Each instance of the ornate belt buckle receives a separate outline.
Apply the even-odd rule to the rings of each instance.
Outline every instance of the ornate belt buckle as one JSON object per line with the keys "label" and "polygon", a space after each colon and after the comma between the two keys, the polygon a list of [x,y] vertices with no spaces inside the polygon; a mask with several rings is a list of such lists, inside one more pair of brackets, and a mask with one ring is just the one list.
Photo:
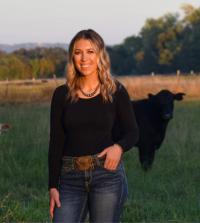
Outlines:
{"label": "ornate belt buckle", "polygon": [[82,157],[77,157],[75,160],[75,166],[78,170],[82,171],[87,170],[95,168],[94,167],[92,156],[80,156]]}

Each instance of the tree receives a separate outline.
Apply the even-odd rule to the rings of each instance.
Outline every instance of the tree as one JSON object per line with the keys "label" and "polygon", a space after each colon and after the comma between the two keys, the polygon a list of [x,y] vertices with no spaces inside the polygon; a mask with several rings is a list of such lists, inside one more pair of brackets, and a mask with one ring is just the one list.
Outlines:
{"label": "tree", "polygon": [[184,19],[183,17],[182,23],[184,27],[183,32],[182,47],[180,53],[177,57],[177,63],[181,68],[184,72],[188,72],[192,70],[198,72],[200,71],[200,62],[199,64],[200,58],[200,8],[195,8],[191,5],[187,4],[184,4],[182,8],[185,14]]}
{"label": "tree", "polygon": [[123,44],[118,44],[120,45],[116,45],[113,47],[107,47],[107,50],[110,56],[111,60],[111,72],[117,75],[126,75],[135,73],[135,63],[134,54],[131,53],[131,51],[128,51]]}
{"label": "tree", "polygon": [[30,59],[29,62],[32,69],[32,78],[39,78],[40,76],[40,60],[38,59]]}
{"label": "tree", "polygon": [[11,54],[9,55],[4,56],[6,57],[0,58],[0,61],[1,79],[21,79],[25,78],[30,77],[30,73],[31,73],[30,67],[19,58],[16,56]]}
{"label": "tree", "polygon": [[42,58],[39,62],[40,62],[40,71],[39,69],[40,77],[44,78],[49,77],[51,77],[55,72],[55,66],[53,62],[54,61],[52,61],[49,59]]}

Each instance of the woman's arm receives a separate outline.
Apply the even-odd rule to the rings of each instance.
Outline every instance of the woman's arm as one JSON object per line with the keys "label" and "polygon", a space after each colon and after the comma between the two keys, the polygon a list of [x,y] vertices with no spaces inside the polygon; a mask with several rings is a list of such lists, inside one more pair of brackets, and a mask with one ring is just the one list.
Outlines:
{"label": "woman's arm", "polygon": [[118,88],[115,96],[116,104],[116,119],[113,128],[113,139],[115,142],[115,144],[104,149],[98,156],[99,157],[106,155],[106,159],[104,165],[105,168],[111,170],[115,170],[117,167],[123,153],[124,152],[130,149],[134,146],[137,141],[139,136],[139,132],[135,117],[135,115],[130,101],[129,96],[125,88],[118,81],[117,86]]}
{"label": "woman's arm", "polygon": [[64,144],[65,137],[62,119],[63,113],[63,104],[64,95],[63,86],[59,86],[61,87],[56,88],[53,95],[51,103],[50,122],[50,133],[49,148],[48,157],[49,177],[49,183],[48,188],[58,188],[59,179],[60,175],[61,163],[62,155]]}
{"label": "woman's arm", "polygon": [[116,125],[120,132],[118,139],[115,143],[121,146],[123,152],[127,151],[133,147],[136,143],[139,137],[139,131],[136,120],[134,111],[128,94],[124,86],[120,83],[118,83],[118,89],[116,93]]}

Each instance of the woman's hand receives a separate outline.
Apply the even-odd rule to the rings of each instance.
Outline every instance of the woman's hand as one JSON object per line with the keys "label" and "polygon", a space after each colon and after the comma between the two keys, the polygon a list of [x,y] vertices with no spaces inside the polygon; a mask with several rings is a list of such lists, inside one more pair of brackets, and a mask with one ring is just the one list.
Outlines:
{"label": "woman's hand", "polygon": [[51,188],[49,193],[50,201],[50,215],[52,220],[53,218],[53,214],[55,206],[55,203],[57,207],[61,207],[61,205],[59,197],[59,193],[57,189],[55,188]]}
{"label": "woman's hand", "polygon": [[102,156],[106,155],[106,159],[104,164],[104,168],[111,170],[115,170],[117,167],[121,158],[123,151],[120,145],[116,144],[113,145],[104,149],[98,156],[98,157],[102,157]]}

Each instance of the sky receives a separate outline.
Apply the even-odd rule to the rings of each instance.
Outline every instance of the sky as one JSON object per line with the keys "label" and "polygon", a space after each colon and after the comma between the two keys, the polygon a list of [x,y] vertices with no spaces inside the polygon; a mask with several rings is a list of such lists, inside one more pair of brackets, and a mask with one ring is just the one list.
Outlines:
{"label": "sky", "polygon": [[73,36],[80,30],[91,28],[98,32],[103,38],[107,45],[121,44],[126,37],[134,35],[138,35],[147,18],[157,18],[169,12],[174,13],[181,13],[181,4],[186,3],[191,4],[196,7],[200,7],[200,0],[97,0],[16,0],[0,0],[0,44],[11,44],[32,42],[41,43],[69,43]]}

